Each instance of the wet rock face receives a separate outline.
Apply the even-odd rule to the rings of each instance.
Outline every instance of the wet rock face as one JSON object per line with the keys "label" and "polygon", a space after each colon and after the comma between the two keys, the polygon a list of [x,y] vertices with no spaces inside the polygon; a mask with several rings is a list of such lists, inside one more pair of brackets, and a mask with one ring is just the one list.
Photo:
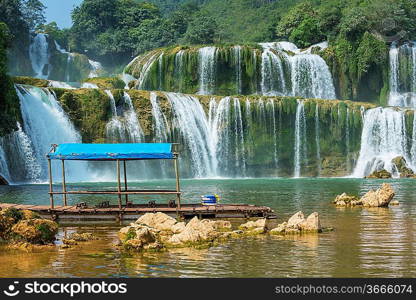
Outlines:
{"label": "wet rock face", "polygon": [[5,178],[1,176],[1,173],[0,176],[0,185],[9,185],[9,184]]}
{"label": "wet rock face", "polygon": [[415,176],[415,175],[412,169],[409,168],[406,160],[403,156],[399,156],[393,159],[392,158],[392,163],[396,166],[397,170],[400,174],[400,177],[405,178],[414,178]]}
{"label": "wet rock face", "polygon": [[370,190],[360,199],[354,196],[350,196],[345,193],[338,195],[335,199],[333,203],[338,206],[352,206],[375,207],[388,207],[393,198],[395,194],[394,190],[390,184],[384,183],[379,189],[375,190]]}

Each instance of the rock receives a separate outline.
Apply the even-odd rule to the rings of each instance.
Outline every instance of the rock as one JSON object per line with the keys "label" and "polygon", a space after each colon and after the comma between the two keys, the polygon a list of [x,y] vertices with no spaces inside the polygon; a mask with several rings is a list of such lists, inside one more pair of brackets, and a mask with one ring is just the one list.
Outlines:
{"label": "rock", "polygon": [[287,222],[285,222],[278,225],[278,226],[270,231],[270,234],[274,235],[278,235],[286,233],[285,232],[285,230],[287,226]]}
{"label": "rock", "polygon": [[351,195],[347,195],[346,193],[342,193],[341,195],[336,196],[335,200],[333,202],[335,205],[340,206],[351,206],[360,205],[360,201],[359,201],[358,197]]}
{"label": "rock", "polygon": [[379,171],[374,171],[373,173],[368,176],[364,177],[366,178],[371,179],[387,179],[392,178],[392,174],[387,171],[384,169]]}
{"label": "rock", "polygon": [[286,228],[292,228],[297,229],[299,228],[299,224],[306,220],[305,219],[304,214],[300,211],[299,211],[290,218],[287,222]]}
{"label": "rock", "polygon": [[398,200],[393,200],[390,202],[390,205],[395,206],[401,205],[400,204]]}
{"label": "rock", "polygon": [[140,224],[144,224],[150,227],[163,231],[172,231],[172,227],[177,223],[176,219],[173,218],[163,213],[159,212],[157,213],[147,213],[140,217],[135,223]]}
{"label": "rock", "polygon": [[304,232],[321,232],[322,230],[320,222],[319,215],[317,212],[314,212],[308,216],[304,221],[298,224],[299,229]]}
{"label": "rock", "polygon": [[384,183],[383,183],[381,187],[375,191],[371,190],[364,195],[360,200],[361,201],[363,206],[366,207],[388,207],[388,206],[390,202],[393,198],[395,194],[393,189],[390,184]]}
{"label": "rock", "polygon": [[76,241],[72,239],[67,239],[63,238],[62,240],[63,244],[68,245],[78,245],[77,241]]}
{"label": "rock", "polygon": [[400,156],[393,158],[391,162],[396,166],[397,170],[400,174],[400,177],[405,178],[410,178],[415,177],[415,175],[412,169],[409,168],[407,163],[404,157],[403,156]]}
{"label": "rock", "polygon": [[55,240],[55,236],[58,230],[58,224],[50,220],[40,219],[31,219],[29,220],[22,220],[17,223],[12,227],[11,231],[21,239],[27,242],[37,244],[45,244],[53,242]]}
{"label": "rock", "polygon": [[213,225],[215,229],[225,231],[230,231],[232,228],[231,222],[224,220],[216,220]]}
{"label": "rock", "polygon": [[207,242],[211,241],[221,235],[216,230],[214,225],[215,221],[206,220],[202,221],[195,217],[189,221],[185,228],[181,233],[175,234],[167,241],[171,244],[191,244]]}
{"label": "rock", "polygon": [[249,221],[245,223],[240,225],[239,228],[242,230],[252,230],[258,228],[262,228],[263,230],[264,231],[268,229],[267,226],[267,219],[263,218],[264,219],[259,219],[255,221]]}
{"label": "rock", "polygon": [[179,222],[177,223],[171,227],[171,232],[175,234],[180,233],[184,230],[186,226],[185,222]]}
{"label": "rock", "polygon": [[75,241],[81,242],[93,240],[97,240],[98,238],[91,233],[74,233],[70,236],[70,240],[71,239]]}
{"label": "rock", "polygon": [[0,185],[9,185],[8,181],[3,177],[2,176],[0,173]]}

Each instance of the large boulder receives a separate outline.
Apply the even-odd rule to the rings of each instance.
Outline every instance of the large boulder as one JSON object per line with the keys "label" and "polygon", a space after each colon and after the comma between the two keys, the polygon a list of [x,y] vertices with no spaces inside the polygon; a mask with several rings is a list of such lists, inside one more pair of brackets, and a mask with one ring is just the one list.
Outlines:
{"label": "large boulder", "polygon": [[322,230],[320,222],[319,215],[317,212],[314,212],[308,216],[304,221],[299,224],[298,225],[300,230],[304,232],[319,232]]}
{"label": "large boulder", "polygon": [[303,222],[305,221],[305,219],[304,215],[302,211],[300,211],[296,213],[291,217],[289,219],[287,222],[287,228],[299,229],[299,225]]}
{"label": "large boulder", "polygon": [[215,221],[207,220],[199,220],[196,216],[192,219],[186,224],[185,229],[181,232],[172,236],[168,241],[168,243],[176,245],[181,244],[194,244],[198,243],[211,242],[216,238],[220,236],[220,235],[216,228]]}
{"label": "large boulder", "polygon": [[268,221],[266,218],[262,218],[255,221],[249,221],[245,223],[240,225],[239,228],[247,233],[252,234],[258,234],[265,233],[268,229]]}
{"label": "large boulder", "polygon": [[376,190],[371,190],[364,195],[360,200],[361,201],[363,206],[366,207],[388,207],[388,206],[390,202],[393,198],[395,194],[394,190],[393,189],[390,184],[384,183],[383,182],[382,187]]}
{"label": "large boulder", "polygon": [[173,231],[172,227],[178,223],[177,220],[163,213],[159,212],[157,213],[147,213],[140,217],[135,223],[139,224],[143,224],[161,231]]}
{"label": "large boulder", "polygon": [[18,238],[30,243],[37,244],[47,244],[52,242],[55,240],[55,236],[58,230],[58,226],[56,222],[50,220],[42,219],[30,219],[28,220],[22,220],[17,223],[13,226],[11,230],[13,234],[17,236]]}

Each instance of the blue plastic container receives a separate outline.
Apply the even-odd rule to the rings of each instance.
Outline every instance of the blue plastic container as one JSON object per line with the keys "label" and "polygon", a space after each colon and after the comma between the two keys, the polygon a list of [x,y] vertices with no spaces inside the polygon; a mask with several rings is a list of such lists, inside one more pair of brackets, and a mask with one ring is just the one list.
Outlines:
{"label": "blue plastic container", "polygon": [[204,205],[216,205],[219,200],[219,196],[217,195],[203,195],[205,196],[201,196],[203,206]]}

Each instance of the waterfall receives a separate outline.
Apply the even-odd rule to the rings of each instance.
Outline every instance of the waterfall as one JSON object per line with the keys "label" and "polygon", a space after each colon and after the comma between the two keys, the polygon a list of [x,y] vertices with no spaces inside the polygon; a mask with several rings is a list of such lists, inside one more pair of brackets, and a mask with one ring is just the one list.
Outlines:
{"label": "waterfall", "polygon": [[286,95],[288,94],[286,86],[285,73],[283,68],[283,64],[281,59],[276,52],[272,47],[273,43],[262,43],[261,45],[263,48],[261,66],[261,91],[263,95]]}
{"label": "waterfall", "polygon": [[153,127],[154,134],[154,138],[155,142],[168,142],[168,135],[170,131],[166,117],[163,113],[160,106],[158,102],[157,94],[151,91],[150,95],[150,99],[152,107]]}
{"label": "waterfall", "polygon": [[4,150],[2,146],[2,140],[0,137],[0,176],[7,180],[7,182],[11,182],[9,168],[7,162],[7,158]]}
{"label": "waterfall", "polygon": [[199,57],[199,91],[198,93],[202,95],[213,94],[215,88],[216,72],[216,57],[217,47],[204,47],[199,49],[198,53]]}
{"label": "waterfall", "polygon": [[[49,151],[52,144],[71,143],[77,143],[81,142],[81,137],[72,124],[59,104],[54,94],[47,90],[35,87],[31,87],[17,86],[16,90],[20,101],[22,115],[24,123],[23,132],[18,130],[18,139],[25,144],[26,163],[34,170],[40,169],[39,173],[35,178],[31,178],[37,181],[44,181],[47,177],[47,163],[45,156]],[[83,165],[75,163],[71,163],[68,167],[68,180],[80,180],[85,176],[86,171]],[[29,149],[33,149],[33,158],[30,157]],[[54,173],[59,175],[61,173],[54,169]]]}
{"label": "waterfall", "polygon": [[289,61],[291,66],[292,95],[296,96],[300,96],[308,98],[333,99],[336,98],[334,85],[333,84],[332,76],[326,63],[319,55],[303,53],[290,57]]}
{"label": "waterfall", "polygon": [[144,134],[142,129],[139,123],[138,118],[136,113],[130,96],[124,91],[122,99],[123,101],[117,108],[114,96],[109,89],[105,91],[109,98],[112,114],[111,120],[107,123],[106,128],[106,133],[107,139],[111,142],[115,143],[119,142],[126,143],[136,143],[144,141]]}
{"label": "waterfall", "polygon": [[385,169],[395,177],[399,176],[398,172],[395,166],[392,162],[393,157],[403,156],[410,165],[414,165],[407,149],[407,136],[405,122],[405,111],[392,108],[385,108],[379,107],[373,109],[367,110],[364,115],[362,135],[361,138],[361,148],[359,156],[353,175],[355,177],[362,177],[367,176],[373,172]]}
{"label": "waterfall", "polygon": [[278,169],[278,148],[277,135],[276,118],[275,105],[273,100],[269,99],[267,102],[266,107],[270,113],[271,117],[270,116],[271,125],[270,127],[271,131],[270,133],[273,141],[274,151],[273,150],[274,162],[275,168]]}
{"label": "waterfall", "polygon": [[236,92],[237,94],[241,94],[242,92],[242,78],[241,59],[241,46],[238,45],[233,47],[234,55],[235,72],[236,76]]}
{"label": "waterfall", "polygon": [[90,66],[91,70],[88,76],[90,78],[99,77],[99,72],[103,70],[103,68],[100,62],[94,61],[89,59],[88,61]]}
{"label": "waterfall", "polygon": [[315,136],[316,152],[317,166],[317,170],[318,178],[321,174],[321,171],[322,167],[321,162],[320,137],[320,133],[319,114],[319,106],[320,105],[316,104],[315,113]]}
{"label": "waterfall", "polygon": [[389,53],[390,73],[390,92],[388,102],[389,106],[412,107],[416,108],[416,47],[415,43],[410,44],[408,43],[398,47],[396,42],[391,45]]}
{"label": "waterfall", "polygon": [[347,169],[348,172],[351,172],[350,150],[350,123],[350,111],[349,107],[347,107],[346,112],[345,135],[346,151]]}
{"label": "waterfall", "polygon": [[[309,98],[334,99],[336,98],[335,90],[331,73],[325,61],[319,55],[311,54],[311,47],[304,51],[299,50],[294,44],[287,42],[280,42],[276,43],[259,43],[263,48],[262,56],[261,75],[261,89],[263,95],[275,95],[298,96]],[[291,90],[287,89],[285,76],[290,77]],[[315,46],[322,49],[326,44],[322,43]],[[284,63],[289,64],[289,69],[286,70]]]}
{"label": "waterfall", "polygon": [[303,101],[299,100],[298,101],[296,112],[295,127],[295,143],[294,154],[295,152],[294,159],[294,177],[298,179],[301,175],[301,168],[307,158],[306,131],[306,120]]}
{"label": "waterfall", "polygon": [[177,52],[175,56],[175,71],[177,75],[177,79],[179,83],[178,86],[178,91],[181,92],[182,92],[183,88],[183,83],[182,76],[184,76],[184,55],[185,51],[183,50],[181,50]]}
{"label": "waterfall", "polygon": [[165,93],[170,103],[173,115],[172,125],[179,131],[184,142],[183,143],[188,148],[190,157],[189,158],[192,164],[192,171],[194,176],[199,178],[204,177],[211,177],[216,176],[216,154],[208,122],[207,117],[201,104],[197,98],[188,95],[173,93]]}
{"label": "waterfall", "polygon": [[[141,57],[141,56],[131,62],[126,68],[128,68],[131,64],[136,62],[137,59],[138,61],[137,66],[141,67],[139,74],[137,86],[138,89],[144,89],[146,80],[148,78],[148,74],[154,62],[158,59],[161,54],[161,53],[157,52],[155,53],[151,53],[151,55],[149,56],[145,55]],[[143,62],[143,66],[141,63],[139,62]]]}
{"label": "waterfall", "polygon": [[48,79],[50,71],[49,60],[49,50],[47,38],[46,34],[37,33],[30,45],[29,50],[29,55],[33,71],[35,72],[35,77],[43,79]]}

